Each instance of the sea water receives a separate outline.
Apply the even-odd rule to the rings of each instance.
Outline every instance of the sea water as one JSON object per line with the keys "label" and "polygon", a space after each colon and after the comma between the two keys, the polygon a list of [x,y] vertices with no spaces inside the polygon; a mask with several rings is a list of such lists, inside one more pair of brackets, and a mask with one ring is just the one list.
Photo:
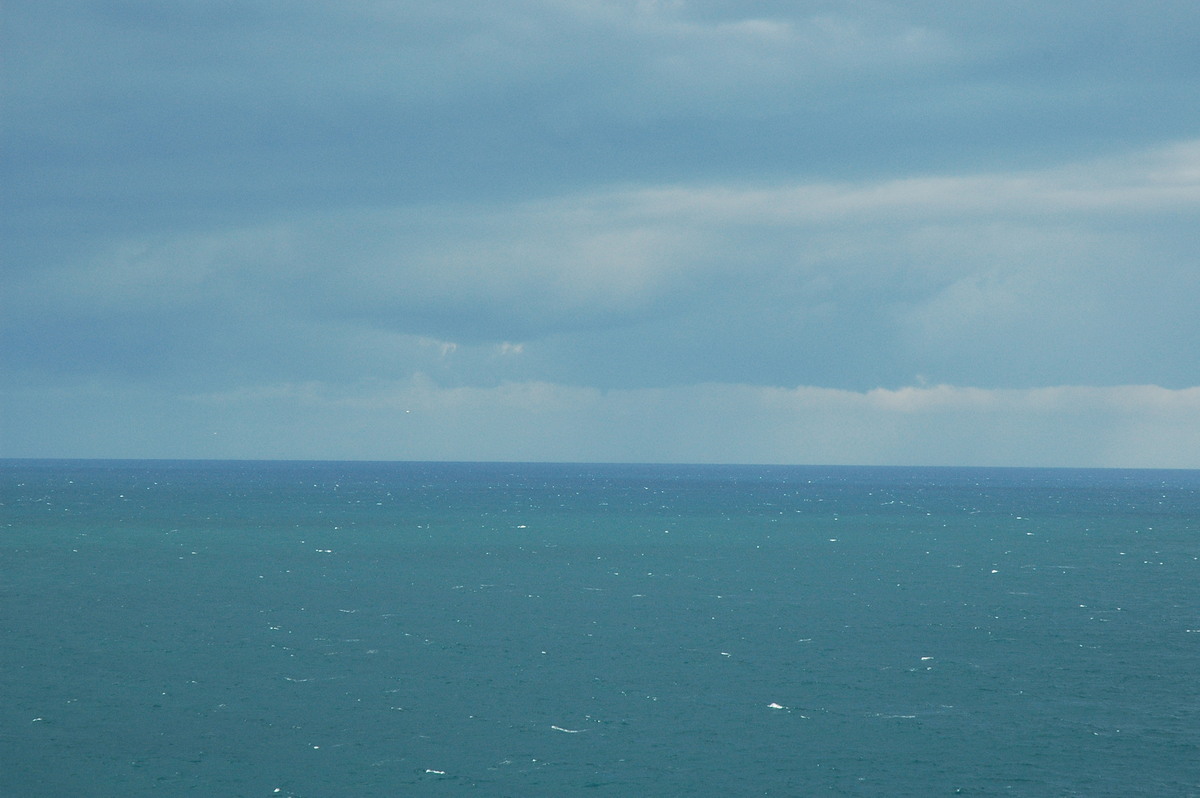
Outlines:
{"label": "sea water", "polygon": [[0,794],[4,796],[675,796],[1200,796],[1200,471],[1166,471],[364,463],[3,461],[0,468]]}

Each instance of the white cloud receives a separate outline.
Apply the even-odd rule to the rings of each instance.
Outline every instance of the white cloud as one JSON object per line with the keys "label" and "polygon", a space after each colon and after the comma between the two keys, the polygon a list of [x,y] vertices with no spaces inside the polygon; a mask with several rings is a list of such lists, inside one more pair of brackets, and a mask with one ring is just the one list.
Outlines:
{"label": "white cloud", "polygon": [[[337,386],[318,382],[282,383],[179,398],[99,387],[57,392],[31,389],[7,392],[3,456],[88,456],[494,460],[1034,466],[1200,468],[1200,388],[1170,390],[1155,386],[1068,386],[1023,390],[989,390],[945,385],[859,392],[810,387],[787,389],[711,384],[664,389],[610,391],[540,382],[507,383],[489,388],[445,388],[421,376],[410,380]],[[44,411],[46,406],[62,411],[62,426],[34,434],[22,425],[24,416]],[[139,419],[136,435],[126,437],[110,424],[95,424],[116,406]]]}
{"label": "white cloud", "polygon": [[1048,214],[1068,217],[1107,211],[1122,213],[1185,211],[1200,206],[1200,140],[1190,140],[1147,151],[1069,164],[1047,169],[990,174],[926,175],[879,181],[806,183],[769,186],[700,186],[652,187],[630,194],[629,202],[639,213],[654,217],[688,216],[712,223],[743,223],[784,225],[874,221],[912,222],[997,217],[1036,219]]}

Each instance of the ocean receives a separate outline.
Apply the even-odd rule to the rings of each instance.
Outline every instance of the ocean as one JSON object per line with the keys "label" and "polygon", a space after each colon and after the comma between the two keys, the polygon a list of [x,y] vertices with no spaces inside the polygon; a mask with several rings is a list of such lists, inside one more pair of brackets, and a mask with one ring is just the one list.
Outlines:
{"label": "ocean", "polygon": [[898,796],[1200,796],[1200,471],[413,463],[0,460],[0,795],[10,798],[178,796]]}

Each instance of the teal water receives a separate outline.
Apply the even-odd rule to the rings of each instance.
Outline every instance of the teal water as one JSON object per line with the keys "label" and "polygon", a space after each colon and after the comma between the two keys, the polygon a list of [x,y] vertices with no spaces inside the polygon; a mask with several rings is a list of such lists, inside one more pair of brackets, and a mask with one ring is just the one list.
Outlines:
{"label": "teal water", "polygon": [[1197,796],[1200,785],[1200,472],[454,464],[0,461],[0,795],[5,796],[639,796]]}

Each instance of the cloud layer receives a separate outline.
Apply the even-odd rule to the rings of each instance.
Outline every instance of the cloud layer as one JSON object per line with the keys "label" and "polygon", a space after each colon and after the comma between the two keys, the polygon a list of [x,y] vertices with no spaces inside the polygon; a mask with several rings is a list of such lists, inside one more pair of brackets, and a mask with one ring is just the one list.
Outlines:
{"label": "cloud layer", "polygon": [[[1049,7],[949,3],[746,3],[631,0],[507,0],[484,7],[463,3],[51,3],[6,11],[6,118],[0,229],[0,381],[6,418],[0,456],[53,453],[271,456],[1109,464],[1189,464],[1200,332],[1200,232],[1200,113],[1193,37],[1200,11],[1180,3],[1065,2]],[[403,437],[409,403],[433,420],[416,439]],[[126,445],[123,413],[158,420]],[[88,419],[94,444],[66,431],[65,418]],[[271,407],[301,432],[272,423]]]}
{"label": "cloud layer", "polygon": [[[1200,210],[1200,143],[1184,142],[1151,151],[1036,171],[818,183],[665,185],[612,189],[512,203],[419,205],[303,214],[269,225],[108,240],[71,261],[10,279],[4,316],[26,330],[53,324],[67,353],[107,347],[92,364],[99,371],[147,370],[178,376],[193,370],[203,352],[178,357],[185,338],[203,342],[213,358],[204,369],[218,378],[248,365],[268,371],[286,337],[316,369],[355,357],[378,359],[382,377],[438,368],[460,382],[529,377],[615,388],[652,387],[690,382],[755,382],[778,386],[817,384],[862,390],[923,380],[988,387],[1139,383],[1186,387],[1196,375],[1189,353],[1200,337],[1200,283],[1193,218]],[[485,370],[467,352],[520,343],[522,356]],[[127,328],[139,316],[172,346],[131,348]],[[41,350],[8,352],[13,369],[52,370],[62,366]],[[429,337],[452,345],[452,350],[420,344]]]}
{"label": "cloud layer", "polygon": [[894,464],[992,466],[1195,468],[1200,447],[1200,389],[1169,390],[1153,386],[1075,387],[996,391],[940,386],[854,392],[822,388],[786,389],[710,384],[672,388],[607,391],[539,382],[505,383],[492,387],[443,388],[425,377],[402,382],[337,385],[317,383],[272,384],[183,397],[129,388],[118,390],[95,385],[67,390],[11,391],[6,401],[18,416],[50,412],[61,417],[54,434],[10,424],[3,431],[11,451],[48,456],[100,457],[471,460],[726,463]]}

